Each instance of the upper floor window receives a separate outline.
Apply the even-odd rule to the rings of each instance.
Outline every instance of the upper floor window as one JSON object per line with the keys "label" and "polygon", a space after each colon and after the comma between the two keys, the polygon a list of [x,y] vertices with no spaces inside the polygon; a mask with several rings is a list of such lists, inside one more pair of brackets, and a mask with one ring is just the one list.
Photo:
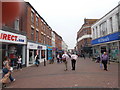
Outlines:
{"label": "upper floor window", "polygon": [[39,19],[40,18],[36,17],[36,26],[40,25],[39,24]]}
{"label": "upper floor window", "polygon": [[14,28],[15,30],[19,30],[19,19],[16,19],[14,23]]}
{"label": "upper floor window", "polygon": [[31,12],[31,22],[34,23],[34,12]]}
{"label": "upper floor window", "polygon": [[101,36],[105,36],[107,33],[107,26],[106,21],[100,24],[100,34]]}
{"label": "upper floor window", "polygon": [[36,40],[38,43],[39,38],[38,35],[39,37],[39,32],[37,30],[36,32]]}
{"label": "upper floor window", "polygon": [[93,27],[93,31],[92,34],[93,40],[95,38],[95,34],[94,36],[95,31]]}
{"label": "upper floor window", "polygon": [[112,16],[110,19],[110,24],[111,32],[113,32],[113,25]]}
{"label": "upper floor window", "polygon": [[96,25],[96,37],[98,37],[98,29]]}
{"label": "upper floor window", "polygon": [[43,28],[44,32],[46,30],[45,26],[44,24]]}
{"label": "upper floor window", "polygon": [[46,37],[44,35],[43,40],[43,44],[46,44]]}
{"label": "upper floor window", "polygon": [[31,40],[34,40],[34,28],[31,27]]}
{"label": "upper floor window", "polygon": [[119,31],[120,29],[120,24],[118,23],[120,23],[119,19],[120,21],[119,13],[116,14],[116,18],[118,29]]}

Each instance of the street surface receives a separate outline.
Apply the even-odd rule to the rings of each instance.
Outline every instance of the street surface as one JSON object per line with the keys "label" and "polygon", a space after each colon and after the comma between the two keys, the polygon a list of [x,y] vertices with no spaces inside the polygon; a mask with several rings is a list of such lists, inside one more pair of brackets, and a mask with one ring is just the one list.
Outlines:
{"label": "street surface", "polygon": [[7,85],[7,88],[82,88],[80,87],[87,88],[117,88],[118,86],[118,63],[111,62],[108,66],[108,71],[103,71],[105,70],[101,69],[99,63],[95,63],[95,62],[88,58],[85,59],[85,60],[81,58],[78,58],[76,70],[74,71],[71,70],[70,60],[69,59],[68,67],[68,71],[64,71],[64,63],[57,64],[56,62],[53,64],[48,64],[45,66],[44,67],[43,63],[38,67],[34,66],[22,68],[24,69],[21,72],[20,70],[16,71],[16,69],[13,73],[14,78],[15,76],[16,81],[11,83]]}

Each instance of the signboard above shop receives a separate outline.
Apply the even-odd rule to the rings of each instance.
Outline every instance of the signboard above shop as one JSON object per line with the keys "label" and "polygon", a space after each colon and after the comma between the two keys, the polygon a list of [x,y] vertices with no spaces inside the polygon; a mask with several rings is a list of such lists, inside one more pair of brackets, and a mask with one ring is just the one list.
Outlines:
{"label": "signboard above shop", "polygon": [[93,40],[92,41],[92,45],[103,43],[109,42],[117,40],[120,40],[120,32],[118,32],[111,34],[97,39]]}
{"label": "signboard above shop", "polygon": [[29,42],[27,44],[27,48],[30,49],[42,50],[46,50],[46,46],[40,44]]}
{"label": "signboard above shop", "polygon": [[26,44],[26,36],[21,35],[9,32],[1,30],[0,31],[0,42],[6,42],[11,43],[22,44]]}

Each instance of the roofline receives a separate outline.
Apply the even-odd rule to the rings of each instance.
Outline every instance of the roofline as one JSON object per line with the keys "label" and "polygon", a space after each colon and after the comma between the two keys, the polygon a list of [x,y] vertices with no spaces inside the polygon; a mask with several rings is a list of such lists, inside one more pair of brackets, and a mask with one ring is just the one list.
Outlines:
{"label": "roofline", "polygon": [[27,3],[35,12],[36,13],[37,13],[39,17],[43,20],[48,27],[52,29],[43,18],[34,8],[29,2],[24,2]]}
{"label": "roofline", "polygon": [[116,7],[109,11],[109,12],[99,19],[97,20],[99,21],[95,21],[97,22],[93,24],[93,25],[100,21],[102,19],[114,10],[118,7],[120,6],[120,5],[119,3]]}

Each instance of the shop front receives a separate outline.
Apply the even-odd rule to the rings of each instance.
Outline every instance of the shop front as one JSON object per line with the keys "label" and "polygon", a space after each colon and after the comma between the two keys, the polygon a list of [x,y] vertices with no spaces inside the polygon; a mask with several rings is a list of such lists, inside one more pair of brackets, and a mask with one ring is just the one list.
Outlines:
{"label": "shop front", "polygon": [[47,60],[52,60],[52,46],[48,45],[47,46]]}
{"label": "shop front", "polygon": [[5,56],[9,57],[11,61],[11,65],[13,68],[17,66],[17,60],[18,56],[21,56],[22,58],[22,64],[25,65],[26,65],[26,60],[25,62],[26,58],[25,55],[26,57],[26,36],[18,34],[13,33],[6,31],[4,31],[0,30],[0,42],[2,42],[2,61],[3,61]]}
{"label": "shop front", "polygon": [[27,45],[27,66],[30,66],[34,64],[35,60],[35,56],[38,55],[39,57],[39,61],[42,62],[43,62],[45,58],[46,61],[46,46],[42,45],[38,43],[28,42]]}
{"label": "shop front", "polygon": [[119,62],[120,48],[119,50],[120,45],[119,41],[120,43],[120,35],[119,37],[120,32],[116,32],[118,33],[115,33],[108,35],[104,37],[99,38],[94,40],[92,40],[93,50],[93,55],[97,55],[95,56],[100,55],[100,56],[105,52],[107,52],[109,56],[109,58],[112,62],[113,61]]}
{"label": "shop front", "polygon": [[55,59],[56,55],[56,48],[54,46],[52,49],[52,53]]}

